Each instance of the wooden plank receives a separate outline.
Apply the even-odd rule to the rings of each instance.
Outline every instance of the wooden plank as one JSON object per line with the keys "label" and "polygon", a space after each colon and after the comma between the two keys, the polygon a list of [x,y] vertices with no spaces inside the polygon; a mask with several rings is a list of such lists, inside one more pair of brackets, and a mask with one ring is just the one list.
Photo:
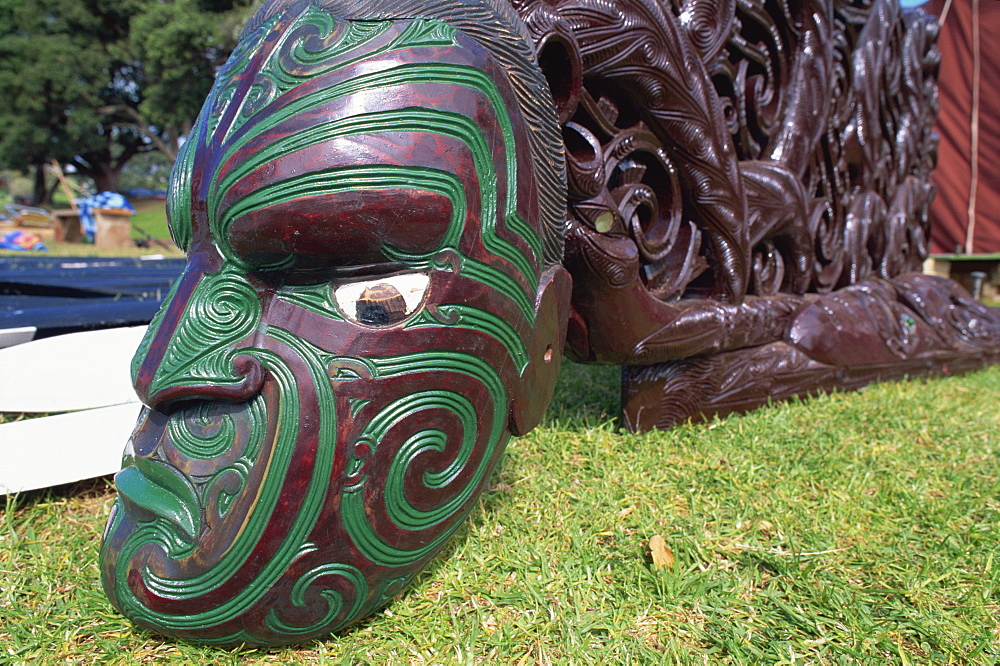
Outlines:
{"label": "wooden plank", "polygon": [[138,402],[131,384],[130,371],[131,359],[146,330],[146,325],[75,333],[36,340],[0,350],[0,412],[62,412]]}
{"label": "wooden plank", "polygon": [[0,328],[0,348],[5,348],[25,343],[31,341],[34,337],[37,331],[36,327],[32,326],[23,326],[11,328]]}
{"label": "wooden plank", "polygon": [[0,495],[48,487],[114,473],[120,469],[122,454],[137,420],[141,407],[135,403],[9,423],[0,425]]}
{"label": "wooden plank", "polygon": [[34,325],[40,332],[51,330],[56,333],[87,328],[102,328],[132,326],[149,323],[162,303],[154,299],[143,300],[133,297],[78,298],[34,296],[1,296],[0,301],[0,328],[15,328]]}

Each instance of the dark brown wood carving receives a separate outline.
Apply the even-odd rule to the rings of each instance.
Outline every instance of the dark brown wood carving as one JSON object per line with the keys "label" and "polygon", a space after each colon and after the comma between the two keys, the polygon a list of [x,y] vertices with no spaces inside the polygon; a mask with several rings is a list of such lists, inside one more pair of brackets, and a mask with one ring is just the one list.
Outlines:
{"label": "dark brown wood carving", "polygon": [[634,431],[750,408],[772,399],[901,376],[962,370],[1000,359],[1000,316],[948,281],[917,274],[927,251],[928,176],[934,164],[935,22],[884,0],[438,0],[269,0],[254,16],[211,92],[172,173],[168,207],[172,235],[189,261],[132,363],[135,388],[146,407],[128,444],[101,556],[103,584],[114,606],[140,625],[173,636],[226,645],[301,642],[345,627],[390,601],[439,551],[473,508],[511,436],[525,434],[539,422],[553,391],[563,347],[578,361],[624,365],[623,422]]}
{"label": "dark brown wood carving", "polygon": [[530,30],[562,124],[567,160],[569,227],[564,262],[575,280],[567,350],[578,361],[624,365],[623,412],[627,428],[641,430],[752,408],[767,401],[829,388],[852,389],[874,380],[976,367],[1000,358],[1000,319],[951,283],[915,275],[928,253],[928,208],[934,191],[928,180],[936,158],[936,22],[921,11],[903,11],[893,2],[802,0],[798,2],[573,0],[515,3]]}

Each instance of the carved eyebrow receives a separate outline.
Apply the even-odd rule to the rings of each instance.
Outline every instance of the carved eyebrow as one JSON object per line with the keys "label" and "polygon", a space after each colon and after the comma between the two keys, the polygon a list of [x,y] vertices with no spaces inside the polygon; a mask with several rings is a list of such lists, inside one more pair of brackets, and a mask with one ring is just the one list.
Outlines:
{"label": "carved eyebrow", "polygon": [[[425,254],[407,254],[392,248],[385,248],[386,254],[393,260],[403,262],[412,268],[422,269],[430,266],[441,251],[450,250],[461,255],[459,246],[468,212],[468,206],[463,185],[458,176],[434,169],[381,164],[344,167],[314,172],[266,186],[243,198],[226,211],[225,218],[230,222],[240,216],[266,207],[309,196],[313,193],[345,192],[355,190],[400,189],[418,189],[436,193],[448,198],[452,205],[452,217],[444,240],[439,248]],[[529,322],[534,322],[534,310],[532,302],[522,286],[505,273],[487,264],[464,257],[462,271],[465,276],[489,286],[503,294],[516,304]],[[215,235],[215,241],[222,251],[235,254],[224,233]]]}
{"label": "carved eyebrow", "polygon": [[[235,166],[220,178],[220,172],[238,150],[257,137],[288,119],[323,104],[371,89],[421,83],[455,85],[475,90],[489,100],[504,143],[507,182],[505,215],[508,226],[528,244],[535,261],[540,261],[542,246],[538,233],[516,215],[517,155],[509,113],[495,84],[484,72],[471,66],[448,63],[415,63],[364,74],[327,86],[290,101],[281,108],[252,124],[229,145],[216,163],[208,193],[209,219],[213,222],[225,193],[242,177],[281,154],[294,151],[337,136],[336,129],[341,124],[354,124],[355,116],[325,123],[282,137]],[[230,87],[227,80],[216,84],[199,117],[189,139],[182,147],[171,175],[169,201],[176,217],[176,231],[171,224],[171,233],[179,247],[185,248],[191,233],[190,204],[194,157],[200,143],[208,143],[213,107],[217,97]],[[521,251],[497,236],[502,251],[495,253],[511,260],[533,285],[534,270],[524,271],[524,262],[513,262],[503,250]],[[328,67],[308,77],[312,79],[359,62],[355,59]],[[494,237],[495,215],[485,217],[489,235]],[[365,56],[369,58],[385,53],[381,50]],[[214,236],[221,238],[213,223]]]}
{"label": "carved eyebrow", "polygon": [[[471,119],[463,115],[431,109],[406,108],[358,115],[325,123],[276,142],[256,155],[252,165],[241,165],[237,174],[225,177],[218,190],[231,187],[236,177],[248,172],[249,167],[265,163],[297,148],[345,137],[390,132],[421,132],[445,135],[459,140],[466,144],[471,152],[480,184],[484,245],[494,254],[507,260],[521,272],[533,293],[537,288],[537,278],[530,260],[515,246],[496,234],[497,202],[496,192],[488,184],[496,181],[496,174],[490,149],[480,127]],[[224,238],[235,215],[243,212],[237,203],[218,217],[209,215],[214,237]],[[515,190],[515,183],[508,182],[507,192]],[[302,177],[285,182],[292,185]],[[507,209],[507,217],[513,212]]]}
{"label": "carved eyebrow", "polygon": [[[497,235],[497,192],[487,185],[497,179],[493,158],[481,128],[472,119],[460,114],[432,109],[409,107],[356,115],[327,122],[283,138],[254,153],[253,157],[226,176],[218,187],[220,193],[234,185],[237,178],[250,173],[252,169],[297,149],[340,138],[381,133],[420,132],[448,136],[463,142],[471,152],[480,184],[482,231],[483,245],[492,253],[508,261],[523,276],[526,287],[522,287],[503,273],[483,264],[473,273],[486,278],[473,277],[500,290],[514,300],[528,319],[532,320],[533,310],[528,298],[537,291],[538,279],[531,261],[517,246]],[[230,225],[238,216],[267,205],[306,196],[323,185],[337,188],[360,189],[343,180],[350,168],[339,168],[325,172],[313,172],[267,186],[235,203],[218,216],[210,215],[209,221],[217,244],[226,256],[235,261],[240,261],[225,241]],[[537,234],[517,217],[514,211],[506,210],[505,221],[516,231],[519,222],[538,243]],[[425,262],[430,262],[430,256],[398,259]],[[516,185],[508,181],[508,202]],[[461,233],[460,227],[450,249],[457,250],[457,240]],[[367,187],[382,187],[377,177]],[[388,165],[373,167],[385,171],[392,168]],[[405,179],[395,179],[396,184],[405,186]],[[419,173],[412,168],[405,173]],[[437,190],[429,186],[420,189]]]}
{"label": "carved eyebrow", "polygon": [[[239,200],[225,212],[217,228],[213,228],[216,243],[225,254],[237,255],[227,241],[227,231],[235,218],[275,205],[316,195],[363,190],[398,189],[422,190],[445,196],[453,206],[448,228],[440,247],[422,255],[408,255],[398,251],[390,252],[392,259],[406,262],[416,268],[427,267],[437,253],[447,249],[458,251],[458,244],[464,230],[468,207],[463,184],[457,176],[440,170],[409,166],[375,164],[336,168],[308,173],[263,187]],[[273,268],[270,266],[254,266],[258,269]]]}

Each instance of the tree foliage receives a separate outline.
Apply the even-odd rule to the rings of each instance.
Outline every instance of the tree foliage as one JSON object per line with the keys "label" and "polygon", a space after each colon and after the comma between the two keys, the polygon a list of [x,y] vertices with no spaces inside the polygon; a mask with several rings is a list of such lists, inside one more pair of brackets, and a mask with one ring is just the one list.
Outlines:
{"label": "tree foliage", "polygon": [[176,153],[179,139],[189,130],[219,68],[233,48],[241,25],[250,13],[250,0],[161,0],[154,2],[135,0],[0,0],[0,166],[23,169],[34,168],[54,159],[93,179],[98,190],[115,189],[121,169],[135,155],[157,149],[172,160]]}

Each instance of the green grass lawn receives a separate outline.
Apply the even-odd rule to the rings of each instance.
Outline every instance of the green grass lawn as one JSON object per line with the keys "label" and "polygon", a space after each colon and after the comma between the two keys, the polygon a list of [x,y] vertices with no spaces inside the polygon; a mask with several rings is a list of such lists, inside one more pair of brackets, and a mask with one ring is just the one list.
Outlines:
{"label": "green grass lawn", "polygon": [[167,239],[169,243],[170,235],[166,219],[165,200],[150,199],[131,202],[137,213],[132,217],[133,237],[142,237],[138,230],[142,230],[155,238]]}
{"label": "green grass lawn", "polygon": [[[351,631],[292,649],[227,652],[162,638],[134,627],[114,612],[100,592],[96,566],[100,535],[114,496],[106,480],[24,495],[0,510],[0,663],[104,662],[145,663],[599,663],[994,663],[999,652],[1000,556],[1000,474],[996,433],[1000,430],[1000,367],[962,377],[878,385],[858,394],[837,394],[763,409],[744,416],[635,436],[616,429],[618,371],[567,364],[546,420],[535,432],[512,442],[491,488],[442,557],[391,605]],[[674,566],[655,570],[645,548],[653,535],[662,535],[674,558]]]}

